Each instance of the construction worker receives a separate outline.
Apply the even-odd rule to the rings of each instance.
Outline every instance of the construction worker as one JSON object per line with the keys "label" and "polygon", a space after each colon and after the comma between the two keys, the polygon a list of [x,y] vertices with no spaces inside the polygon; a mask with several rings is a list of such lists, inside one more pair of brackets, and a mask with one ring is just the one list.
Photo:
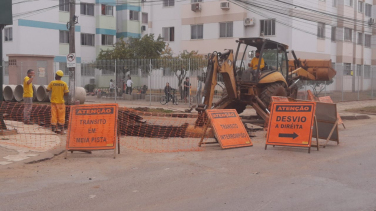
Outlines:
{"label": "construction worker", "polygon": [[[258,50],[256,50],[256,54],[254,58],[253,57],[250,63],[249,64],[249,68],[250,66],[252,70],[257,70],[258,65],[259,63],[260,51]],[[263,58],[261,58],[260,69],[261,70],[265,67],[265,63]]]}
{"label": "construction worker", "polygon": [[30,69],[27,71],[27,75],[24,79],[23,84],[23,89],[24,111],[24,123],[27,124],[32,124],[30,121],[30,117],[32,108],[33,90],[32,84],[34,77],[34,70]]}
{"label": "construction worker", "polygon": [[56,73],[54,81],[51,81],[47,88],[47,92],[52,92],[51,95],[51,121],[52,131],[64,133],[65,115],[65,105],[64,96],[67,96],[69,92],[67,84],[63,81],[61,79],[64,75],[63,71],[59,70]]}

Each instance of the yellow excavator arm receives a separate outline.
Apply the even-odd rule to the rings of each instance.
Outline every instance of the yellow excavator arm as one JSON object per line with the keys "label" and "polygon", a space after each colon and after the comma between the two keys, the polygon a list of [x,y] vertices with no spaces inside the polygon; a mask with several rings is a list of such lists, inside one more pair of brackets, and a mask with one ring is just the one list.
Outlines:
{"label": "yellow excavator arm", "polygon": [[231,102],[231,99],[237,99],[236,85],[236,81],[233,66],[234,58],[232,49],[226,52],[222,53],[214,53],[210,55],[208,67],[206,80],[203,95],[204,99],[203,103],[204,103],[207,109],[212,107],[215,88],[217,84],[217,78],[219,72],[221,74],[224,82],[227,93],[227,97],[221,100],[221,106],[216,108],[223,108]]}

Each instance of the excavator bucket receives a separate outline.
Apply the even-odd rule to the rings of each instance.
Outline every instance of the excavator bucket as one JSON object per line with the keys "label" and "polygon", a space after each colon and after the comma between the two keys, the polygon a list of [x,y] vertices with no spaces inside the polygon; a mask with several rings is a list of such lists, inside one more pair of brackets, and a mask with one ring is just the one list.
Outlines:
{"label": "excavator bucket", "polygon": [[336,71],[332,68],[332,65],[331,60],[308,60],[300,61],[300,59],[298,60],[299,66],[300,67],[295,67],[296,61],[297,60],[289,60],[289,72],[292,74],[296,74],[306,80],[325,81],[329,81],[336,75]]}

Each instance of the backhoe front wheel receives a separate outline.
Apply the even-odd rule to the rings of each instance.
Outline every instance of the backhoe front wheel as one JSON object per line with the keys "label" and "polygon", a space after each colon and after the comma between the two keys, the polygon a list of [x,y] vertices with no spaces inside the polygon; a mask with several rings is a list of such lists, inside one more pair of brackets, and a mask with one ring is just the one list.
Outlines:
{"label": "backhoe front wheel", "polygon": [[263,87],[260,95],[258,96],[268,109],[271,103],[271,97],[274,96],[281,96],[285,97],[287,96],[287,92],[285,83],[281,82],[273,82],[275,83],[268,84]]}

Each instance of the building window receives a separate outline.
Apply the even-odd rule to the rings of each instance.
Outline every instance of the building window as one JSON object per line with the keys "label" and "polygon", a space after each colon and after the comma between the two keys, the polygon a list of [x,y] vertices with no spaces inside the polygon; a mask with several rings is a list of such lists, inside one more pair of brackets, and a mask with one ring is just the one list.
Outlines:
{"label": "building window", "polygon": [[102,35],[102,45],[113,45],[114,41],[114,36],[112,35]]}
{"label": "building window", "polygon": [[362,65],[357,65],[356,77],[357,76],[362,76]]}
{"label": "building window", "polygon": [[59,70],[62,70],[64,73],[64,75],[69,75],[68,69],[69,70],[67,67],[67,63],[65,62],[59,62]]}
{"label": "building window", "polygon": [[13,41],[13,31],[12,27],[7,27],[9,28],[5,28],[4,31],[4,41]]}
{"label": "building window", "polygon": [[80,6],[81,14],[83,15],[94,16],[94,4],[85,3],[81,3]]}
{"label": "building window", "polygon": [[331,27],[331,41],[335,42],[336,40],[336,27]]}
{"label": "building window", "polygon": [[370,17],[372,17],[372,5],[370,4],[365,4],[365,16]]}
{"label": "building window", "polygon": [[191,25],[191,39],[203,39],[203,25]]}
{"label": "building window", "polygon": [[275,35],[275,19],[269,19],[265,20],[260,20],[260,35],[263,36]]}
{"label": "building window", "polygon": [[369,47],[370,49],[371,45],[371,35],[365,34],[365,47]]}
{"label": "building window", "polygon": [[101,13],[102,15],[113,16],[113,6],[102,4],[101,7]]}
{"label": "building window", "polygon": [[163,6],[166,7],[171,7],[175,5],[175,0],[163,0]]}
{"label": "building window", "polygon": [[344,63],[344,68],[343,75],[352,75],[351,72],[352,72],[351,69],[351,63]]}
{"label": "building window", "polygon": [[84,76],[95,76],[95,69],[93,65],[94,64],[81,64],[81,75]]}
{"label": "building window", "polygon": [[364,11],[364,2],[360,1],[358,1],[358,11],[359,13],[363,13]]}
{"label": "building window", "polygon": [[164,41],[174,41],[174,27],[163,27],[162,30],[162,34]]}
{"label": "building window", "polygon": [[202,2],[204,0],[191,0],[191,4],[192,3]]}
{"label": "building window", "polygon": [[71,0],[59,0],[59,10],[62,11],[68,12],[70,11],[69,7],[70,7],[69,1]]}
{"label": "building window", "polygon": [[337,6],[337,0],[332,0],[332,6],[335,7]]}
{"label": "building window", "polygon": [[94,46],[95,44],[95,35],[93,34],[86,34],[82,33],[81,36],[81,45],[90,46]]}
{"label": "building window", "polygon": [[139,12],[137,11],[130,10],[130,20],[133,20],[138,21],[139,19]]}
{"label": "building window", "polygon": [[350,41],[351,43],[352,39],[352,29],[348,28],[345,28],[344,40],[346,41]]}
{"label": "building window", "polygon": [[69,31],[59,31],[59,43],[64,43],[62,44],[69,43]]}
{"label": "building window", "polygon": [[353,0],[344,0],[344,4],[347,6],[351,6],[352,8],[353,4]]}
{"label": "building window", "polygon": [[368,79],[371,78],[371,66],[369,65],[364,65],[364,78]]}
{"label": "building window", "polygon": [[228,22],[224,23],[219,23],[220,25],[220,37],[233,37],[233,22]]}
{"label": "building window", "polygon": [[323,23],[318,23],[317,33],[317,37],[320,38],[325,38],[325,24]]}
{"label": "building window", "polygon": [[144,24],[148,24],[148,13],[142,13],[142,23]]}
{"label": "building window", "polygon": [[363,45],[363,33],[358,32],[357,43],[359,45]]}

